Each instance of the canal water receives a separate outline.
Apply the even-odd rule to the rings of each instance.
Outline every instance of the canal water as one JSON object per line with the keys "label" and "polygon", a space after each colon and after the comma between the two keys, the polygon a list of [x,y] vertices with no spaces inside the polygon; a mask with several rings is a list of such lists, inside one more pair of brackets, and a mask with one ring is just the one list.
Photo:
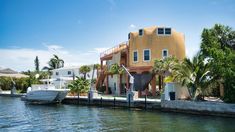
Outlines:
{"label": "canal water", "polygon": [[4,97],[0,97],[0,131],[45,131],[89,131],[93,132],[98,131],[131,131],[135,132],[142,131],[152,131],[156,132],[161,131],[184,131],[188,132],[205,131],[210,131],[214,132],[218,131],[225,132],[235,132],[235,118],[227,118],[208,116],[191,115],[187,114],[171,113],[156,111],[147,111],[119,109],[105,108],[93,107],[70,105],[65,105],[61,104],[55,105],[32,105],[26,104],[18,98]]}

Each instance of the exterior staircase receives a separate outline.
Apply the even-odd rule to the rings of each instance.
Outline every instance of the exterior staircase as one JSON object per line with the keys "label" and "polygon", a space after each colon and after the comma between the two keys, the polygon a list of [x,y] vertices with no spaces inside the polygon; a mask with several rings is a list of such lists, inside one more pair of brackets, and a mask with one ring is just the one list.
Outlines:
{"label": "exterior staircase", "polygon": [[106,76],[107,75],[103,72],[101,72],[97,79],[95,86],[95,87],[97,90],[99,86],[102,82],[103,83],[104,80]]}

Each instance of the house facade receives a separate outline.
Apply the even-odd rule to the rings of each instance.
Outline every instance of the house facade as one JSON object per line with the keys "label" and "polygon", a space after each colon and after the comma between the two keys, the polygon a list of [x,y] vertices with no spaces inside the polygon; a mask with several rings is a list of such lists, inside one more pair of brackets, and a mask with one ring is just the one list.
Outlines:
{"label": "house facade", "polygon": [[[52,74],[51,78],[56,79],[53,82],[54,85],[59,87],[60,86],[64,87],[68,85],[69,83],[75,79],[76,79],[76,76],[80,77],[84,77],[82,76],[84,75],[80,74],[79,69],[81,67],[77,66],[72,66],[74,67],[64,67],[57,69],[52,70]],[[87,73],[86,78],[86,79],[91,80],[92,78],[93,68],[93,66],[92,65],[88,66],[90,67],[91,71]],[[97,77],[96,70],[94,70],[94,76],[93,78],[96,79]]]}
{"label": "house facade", "polygon": [[97,82],[96,87],[102,86],[106,86],[106,93],[110,93],[119,95],[125,92],[130,87],[129,82],[129,77],[126,73],[120,74],[111,75],[104,71],[110,68],[111,65],[117,63],[119,66],[124,65],[135,79],[134,84],[134,90],[139,91],[139,95],[140,97],[143,91],[148,92],[150,91],[151,95],[156,95],[156,89],[160,86],[156,84],[157,79],[162,80],[160,76],[152,74],[152,70],[154,65],[154,59],[163,59],[169,56],[174,56],[178,59],[181,60],[185,58],[185,41],[184,34],[178,32],[172,28],[168,27],[164,27],[152,26],[154,27],[149,27],[141,29],[137,32],[130,32],[128,35],[128,41],[120,44],[112,48],[105,51],[100,55],[101,65],[101,70]]}

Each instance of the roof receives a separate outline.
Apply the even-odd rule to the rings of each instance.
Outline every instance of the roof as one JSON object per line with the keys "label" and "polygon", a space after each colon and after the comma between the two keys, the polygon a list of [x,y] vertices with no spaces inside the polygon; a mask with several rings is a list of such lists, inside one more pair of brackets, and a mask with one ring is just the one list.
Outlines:
{"label": "roof", "polygon": [[25,78],[30,76],[24,74],[18,73],[18,72],[13,70],[9,68],[4,68],[6,69],[0,68],[0,77],[8,77],[21,78]]}
{"label": "roof", "polygon": [[[67,67],[68,66],[56,69],[51,70],[54,71],[66,70],[72,70],[70,69],[80,70],[78,69],[82,66],[69,66]],[[85,65],[91,68],[91,71],[92,69],[94,65],[95,64],[87,64],[89,65]]]}
{"label": "roof", "polygon": [[9,68],[5,68],[7,69],[0,69],[0,73],[7,74],[17,74],[18,72],[13,70]]}
{"label": "roof", "polygon": [[79,66],[72,66],[68,67],[64,67],[56,69],[51,70],[53,71],[66,70],[73,69],[79,69],[81,67]]}
{"label": "roof", "polygon": [[150,26],[152,27],[139,28],[138,31],[134,31],[129,33],[136,37],[137,36],[139,35],[139,30],[142,29],[143,29],[145,33],[150,34],[151,34],[158,28],[171,28],[173,32],[175,32],[183,34],[184,33],[178,32],[171,27],[165,26]]}
{"label": "roof", "polygon": [[21,78],[25,78],[30,76],[27,75],[18,73],[14,74],[10,74],[0,73],[0,77],[8,77]]}

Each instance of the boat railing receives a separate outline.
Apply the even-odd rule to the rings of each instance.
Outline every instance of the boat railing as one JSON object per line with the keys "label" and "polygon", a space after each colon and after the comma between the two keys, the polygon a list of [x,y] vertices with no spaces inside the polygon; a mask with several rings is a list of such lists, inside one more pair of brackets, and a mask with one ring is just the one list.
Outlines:
{"label": "boat railing", "polygon": [[53,85],[39,84],[35,84],[37,85],[32,85],[31,88],[32,91],[37,90],[44,90],[51,89],[55,89],[55,86]]}

